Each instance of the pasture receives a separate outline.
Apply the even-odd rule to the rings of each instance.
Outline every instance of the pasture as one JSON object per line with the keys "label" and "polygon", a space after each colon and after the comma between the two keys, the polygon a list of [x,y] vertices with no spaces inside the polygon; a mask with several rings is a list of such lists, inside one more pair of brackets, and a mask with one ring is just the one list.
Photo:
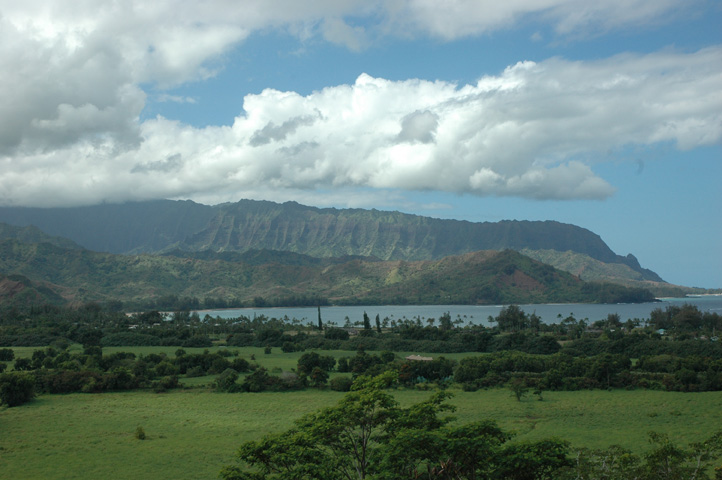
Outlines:
{"label": "pasture", "polygon": [[[197,387],[160,394],[144,391],[94,394],[44,395],[21,407],[0,409],[0,470],[3,478],[24,479],[170,478],[201,479],[215,478],[223,465],[233,462],[235,450],[240,443],[288,428],[299,416],[336,403],[343,393],[313,390],[282,393],[216,393]],[[641,454],[648,446],[646,434],[651,430],[667,433],[680,444],[703,440],[722,425],[722,397],[719,392],[685,393],[636,390],[557,392],[545,392],[543,402],[530,395],[518,403],[506,388],[472,392],[455,391],[450,403],[457,407],[456,420],[464,423],[487,418],[495,419],[503,429],[516,431],[518,440],[533,440],[553,436],[569,440],[573,446],[599,448],[618,444]],[[429,391],[399,390],[394,393],[403,406],[428,398]],[[147,434],[146,440],[135,439],[134,432],[141,425]]]}

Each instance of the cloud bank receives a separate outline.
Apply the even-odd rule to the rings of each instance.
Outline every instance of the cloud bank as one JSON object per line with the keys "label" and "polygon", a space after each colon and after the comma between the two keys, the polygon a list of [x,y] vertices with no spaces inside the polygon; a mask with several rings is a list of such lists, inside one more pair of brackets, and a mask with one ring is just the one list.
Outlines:
{"label": "cloud bank", "polygon": [[[255,31],[272,28],[283,29],[304,41],[318,37],[358,51],[382,36],[430,36],[446,40],[501,29],[532,15],[544,19],[560,36],[662,21],[681,5],[673,0],[610,1],[596,6],[584,1],[446,2],[441,10],[437,2],[286,1],[210,2],[154,2],[118,1],[100,8],[93,1],[63,2],[31,0],[3,7],[0,17],[0,110],[0,205],[69,205],[156,198],[286,198],[288,193],[342,189],[437,190],[477,195],[516,196],[538,199],[603,199],[615,189],[594,173],[592,166],[620,148],[670,143],[683,150],[718,143],[722,136],[722,47],[713,47],[691,53],[663,51],[647,55],[626,54],[592,62],[572,62],[557,57],[537,63],[521,61],[470,86],[420,80],[392,81],[361,74],[353,85],[334,85],[306,96],[272,90],[245,97],[243,108],[232,125],[194,128],[163,117],[140,122],[148,84],[158,89],[213,77],[222,67],[224,56]],[[189,102],[193,99],[160,95],[166,101]]]}

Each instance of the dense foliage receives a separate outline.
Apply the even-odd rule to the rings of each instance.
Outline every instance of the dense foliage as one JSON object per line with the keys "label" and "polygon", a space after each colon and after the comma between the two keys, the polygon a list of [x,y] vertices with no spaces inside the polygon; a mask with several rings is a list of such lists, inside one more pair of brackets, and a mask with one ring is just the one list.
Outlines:
{"label": "dense foliage", "polygon": [[445,401],[449,394],[437,393],[427,401],[402,409],[386,389],[395,381],[393,375],[384,375],[375,378],[359,377],[352,390],[336,405],[300,419],[290,431],[266,437],[262,440],[241,445],[238,456],[242,466],[228,466],[220,475],[226,480],[257,479],[352,479],[443,478],[500,478],[519,479],[548,478],[553,471],[570,464],[566,457],[568,447],[565,442],[554,439],[531,443],[507,444],[511,436],[491,422],[482,422],[461,426],[452,426],[450,417],[441,415],[453,409]]}
{"label": "dense foliage", "polygon": [[47,303],[59,305],[77,301],[94,301],[124,306],[131,309],[193,310],[203,308],[372,304],[476,304],[569,302],[610,303],[651,301],[654,297],[648,290],[605,283],[589,284],[570,274],[533,260],[513,250],[476,252],[430,261],[380,261],[376,258],[343,257],[330,261],[297,261],[285,254],[277,254],[278,260],[264,256],[269,263],[238,262],[224,256],[205,258],[151,255],[130,256],[96,252],[49,243],[26,243],[0,237],[0,272],[14,272],[8,276],[0,276],[0,306],[26,306]]}
{"label": "dense foliage", "polygon": [[[204,317],[182,310],[167,316],[155,310],[128,316],[92,303],[76,309],[47,306],[26,311],[12,310],[2,317],[0,331],[0,373],[13,367],[2,380],[8,392],[17,390],[19,372],[28,372],[38,393],[95,392],[139,388],[167,389],[179,386],[178,376],[223,375],[215,387],[220,391],[241,391],[288,390],[327,386],[331,370],[358,376],[391,372],[405,385],[458,383],[468,390],[496,386],[510,386],[518,397],[526,390],[572,390],[592,388],[646,388],[685,391],[722,391],[722,344],[712,335],[722,328],[722,317],[716,313],[702,312],[690,305],[653,310],[650,319],[621,321],[615,314],[593,324],[569,316],[550,326],[512,304],[502,309],[491,328],[465,323],[446,314],[438,319],[377,320],[374,328],[368,316],[344,327],[305,325],[290,319],[269,319],[265,317],[227,319]],[[215,353],[185,354],[183,347],[210,347],[219,341],[232,346],[280,347],[283,352],[304,351],[295,371],[274,375],[264,368],[237,356],[228,349]],[[154,346],[158,345],[181,347],[173,358],[165,355],[101,354],[104,346]],[[400,351],[437,352],[478,352],[458,362],[439,356],[429,359],[402,359],[392,353]],[[15,358],[11,346],[43,346],[29,358]],[[356,355],[334,358],[314,351],[327,349],[356,351]],[[328,386],[341,392],[351,388],[347,380],[337,378]],[[72,342],[84,345],[83,353],[69,353],[66,349]],[[241,379],[238,374],[253,372]]]}
{"label": "dense foliage", "polygon": [[[722,430],[703,442],[680,447],[664,435],[649,432],[652,449],[641,458],[617,446],[595,451],[583,449],[572,452],[567,442],[553,438],[532,442],[511,442],[513,435],[501,429],[491,420],[459,425],[446,413],[454,410],[446,401],[451,394],[438,391],[426,401],[401,408],[388,390],[396,381],[395,375],[385,374],[375,377],[359,377],[347,395],[334,407],[326,408],[297,420],[290,430],[242,444],[238,450],[238,464],[226,466],[220,473],[223,480],[302,479],[373,479],[482,480],[605,479],[610,480],[709,479],[709,471],[722,455]],[[722,466],[716,470],[715,478],[722,477]]]}

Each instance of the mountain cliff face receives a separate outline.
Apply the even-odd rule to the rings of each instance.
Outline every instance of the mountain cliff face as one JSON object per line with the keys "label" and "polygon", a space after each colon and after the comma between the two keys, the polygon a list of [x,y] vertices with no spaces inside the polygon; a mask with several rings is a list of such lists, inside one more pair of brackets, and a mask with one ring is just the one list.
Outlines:
{"label": "mountain cliff face", "polygon": [[653,272],[641,268],[633,256],[618,256],[594,233],[577,226],[550,221],[511,221],[475,223],[463,221],[437,219],[400,213],[358,209],[320,209],[291,202],[280,204],[264,201],[243,200],[236,203],[207,206],[188,201],[159,201],[58,209],[20,208],[0,207],[0,221],[15,225],[34,225],[49,234],[68,238],[91,250],[115,253],[159,253],[177,249],[194,252],[210,250],[218,252],[260,250],[264,249],[293,252],[319,257],[337,257],[352,255],[375,257],[382,260],[432,260],[482,250],[550,250],[560,252],[571,251],[605,263],[625,265],[639,273],[644,280],[663,281]]}
{"label": "mountain cliff face", "polygon": [[13,239],[0,240],[0,272],[13,272],[9,276],[0,275],[0,306],[119,301],[133,309],[179,308],[179,299],[195,299],[195,307],[215,308],[220,300],[227,306],[243,306],[269,304],[287,305],[352,304],[482,304],[645,301],[653,299],[651,292],[614,285],[591,284],[511,250],[475,252],[436,260],[410,261],[381,261],[364,258],[320,259],[284,252],[258,251],[239,255],[251,262],[238,261],[236,253],[225,261],[222,254],[208,254],[206,259],[172,255],[122,255],[63,248],[49,243],[23,243]]}

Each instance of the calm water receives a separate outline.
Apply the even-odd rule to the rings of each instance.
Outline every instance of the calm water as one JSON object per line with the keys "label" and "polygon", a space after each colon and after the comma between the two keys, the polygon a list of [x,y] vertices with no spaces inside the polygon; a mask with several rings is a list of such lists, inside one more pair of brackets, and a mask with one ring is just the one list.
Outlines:
{"label": "calm water", "polygon": [[[662,309],[672,305],[680,306],[686,303],[696,305],[701,311],[722,314],[722,296],[708,296],[702,297],[670,298],[662,299],[658,302],[637,304],[540,304],[519,306],[527,313],[535,313],[546,323],[557,323],[559,314],[563,319],[572,314],[577,319],[587,319],[591,322],[606,318],[609,313],[617,313],[623,321],[636,318],[641,319],[649,319],[650,312],[656,308]],[[351,323],[362,321],[364,311],[373,320],[377,314],[383,319],[387,317],[392,320],[421,318],[422,321],[431,318],[437,319],[447,311],[451,314],[452,319],[460,318],[465,323],[483,324],[488,326],[487,317],[497,315],[503,306],[441,305],[443,306],[337,306],[320,308],[323,324],[334,322],[341,326],[345,324],[347,316]],[[202,318],[206,313],[212,317],[231,318],[242,316],[251,317],[263,315],[272,318],[298,319],[303,323],[317,323],[317,307],[305,307],[303,308],[252,308],[199,311]]]}

